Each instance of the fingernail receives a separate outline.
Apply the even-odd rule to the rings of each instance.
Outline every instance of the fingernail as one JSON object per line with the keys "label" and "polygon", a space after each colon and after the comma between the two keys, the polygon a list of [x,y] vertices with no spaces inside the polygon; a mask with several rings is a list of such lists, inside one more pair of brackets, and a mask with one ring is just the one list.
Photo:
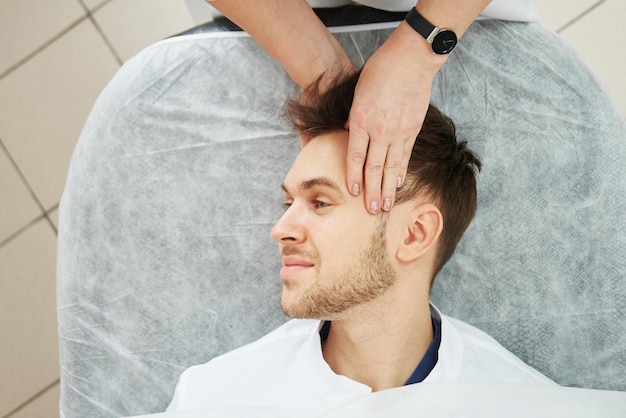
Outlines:
{"label": "fingernail", "polygon": [[389,198],[385,198],[383,202],[383,211],[389,211],[391,208],[391,199]]}
{"label": "fingernail", "polygon": [[377,201],[371,201],[369,207],[370,205],[370,212],[373,214],[377,214],[379,211],[379,202]]}
{"label": "fingernail", "polygon": [[400,188],[403,184],[403,179],[400,175],[397,180],[397,188]]}
{"label": "fingernail", "polygon": [[360,192],[360,184],[356,183],[352,185],[352,191],[351,191],[353,196],[358,196]]}

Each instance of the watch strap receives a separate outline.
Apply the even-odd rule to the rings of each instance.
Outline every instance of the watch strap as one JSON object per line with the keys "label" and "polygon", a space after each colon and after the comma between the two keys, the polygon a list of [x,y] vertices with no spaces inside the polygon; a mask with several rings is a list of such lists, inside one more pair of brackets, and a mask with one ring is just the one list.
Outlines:
{"label": "watch strap", "polygon": [[405,18],[406,22],[417,32],[424,37],[427,41],[432,42],[431,36],[433,35],[433,32],[437,31],[437,27],[431,23],[418,12],[414,6],[409,12]]}

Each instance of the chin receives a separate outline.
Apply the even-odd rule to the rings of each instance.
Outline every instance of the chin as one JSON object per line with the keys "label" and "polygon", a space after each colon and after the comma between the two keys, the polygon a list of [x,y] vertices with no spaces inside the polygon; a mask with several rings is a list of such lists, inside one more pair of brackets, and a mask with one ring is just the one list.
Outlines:
{"label": "chin", "polygon": [[304,306],[299,302],[297,297],[294,296],[290,297],[286,294],[285,290],[283,290],[280,300],[280,304],[283,314],[287,316],[292,318],[307,319],[319,319],[315,316],[315,312],[311,309]]}
{"label": "chin", "polygon": [[280,303],[281,309],[284,315],[290,317],[290,318],[294,318],[309,319],[307,316],[303,315],[303,313],[298,307],[291,303],[289,303],[285,302],[281,297],[281,301]]}

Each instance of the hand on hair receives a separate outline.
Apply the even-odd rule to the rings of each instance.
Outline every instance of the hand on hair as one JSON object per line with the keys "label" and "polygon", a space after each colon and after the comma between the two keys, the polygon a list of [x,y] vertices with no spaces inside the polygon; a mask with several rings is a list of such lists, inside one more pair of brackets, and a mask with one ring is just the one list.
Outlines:
{"label": "hand on hair", "polygon": [[349,140],[347,166],[347,188],[354,196],[365,192],[365,204],[370,213],[390,210],[393,204],[397,187],[404,181],[411,150],[422,125],[429,103],[432,80],[445,59],[433,57],[432,51],[416,50],[425,43],[414,42],[415,32],[403,33],[402,24],[365,64],[357,85],[347,127],[350,133]]}

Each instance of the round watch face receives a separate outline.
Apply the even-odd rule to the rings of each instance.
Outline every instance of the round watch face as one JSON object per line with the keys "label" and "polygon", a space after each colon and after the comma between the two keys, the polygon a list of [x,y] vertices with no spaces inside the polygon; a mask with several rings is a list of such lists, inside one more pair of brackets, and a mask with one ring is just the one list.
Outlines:
{"label": "round watch face", "polygon": [[447,54],[451,52],[455,47],[457,43],[457,39],[456,35],[453,31],[449,30],[443,29],[435,36],[432,43],[432,47],[433,51],[437,54]]}

